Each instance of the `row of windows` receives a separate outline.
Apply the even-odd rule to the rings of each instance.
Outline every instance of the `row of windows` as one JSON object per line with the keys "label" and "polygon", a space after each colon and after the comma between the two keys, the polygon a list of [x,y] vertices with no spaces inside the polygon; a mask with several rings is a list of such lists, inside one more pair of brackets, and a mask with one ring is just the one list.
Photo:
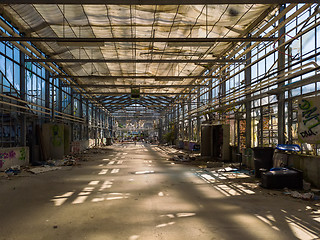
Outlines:
{"label": "row of windows", "polygon": [[[245,94],[249,94],[254,98],[250,101],[251,111],[251,146],[275,146],[279,141],[278,130],[278,100],[276,94],[264,94],[276,89],[280,86],[300,81],[316,74],[315,68],[320,66],[320,15],[317,11],[317,5],[312,5],[310,8],[303,4],[299,4],[286,13],[285,19],[289,19],[285,26],[286,33],[284,37],[285,45],[283,50],[280,45],[282,36],[278,36],[278,30],[274,30],[278,23],[274,22],[265,30],[264,34],[274,31],[269,37],[274,37],[278,40],[271,42],[259,43],[251,49],[251,65],[239,64],[233,64],[223,70],[225,76],[219,79],[213,78],[207,81],[207,84],[212,82],[212,88],[200,90],[200,102],[206,102],[206,110],[214,109],[222,104],[233,106],[228,108],[226,112],[215,114],[215,117],[231,125],[231,145],[237,145],[239,138],[241,147],[245,147],[245,139],[244,135],[246,123],[245,122],[246,117],[245,112],[244,101],[239,105],[232,104],[235,101],[240,101],[245,99]],[[315,82],[284,91],[285,103],[285,141],[289,143],[299,143],[297,137],[297,113],[296,98],[303,95],[315,95],[320,89],[320,83]],[[184,117],[185,121],[180,123],[180,137],[184,136],[185,140],[199,140],[200,131],[197,127],[197,113],[189,112],[185,106]],[[318,154],[320,151],[317,145],[303,144],[304,151]],[[282,76],[278,66],[278,59],[284,56],[287,75]],[[246,89],[245,80],[245,71],[246,67],[249,69],[251,77],[251,86]],[[242,44],[242,47],[234,57],[243,56],[246,46]],[[222,69],[215,69],[211,74],[215,76],[219,75]],[[307,8],[303,12],[295,17],[291,17],[302,8]],[[182,120],[182,112],[180,107],[179,112],[179,119]],[[194,97],[193,102],[197,102],[197,97]],[[201,121],[207,119],[201,116]],[[213,99],[210,101],[210,93]],[[237,132],[236,129],[240,129],[240,133]],[[262,29],[263,25],[258,28]]]}

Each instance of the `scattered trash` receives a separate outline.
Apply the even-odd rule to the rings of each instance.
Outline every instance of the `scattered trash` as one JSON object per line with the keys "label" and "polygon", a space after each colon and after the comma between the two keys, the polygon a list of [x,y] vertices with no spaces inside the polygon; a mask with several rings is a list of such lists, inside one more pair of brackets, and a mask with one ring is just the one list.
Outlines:
{"label": "scattered trash", "polygon": [[44,173],[45,172],[54,171],[62,168],[60,167],[55,167],[47,165],[46,165],[42,167],[40,167],[32,168],[28,170],[30,172],[34,174]]}
{"label": "scattered trash", "polygon": [[285,189],[285,190],[284,194],[289,195],[294,198],[296,198],[304,200],[319,200],[319,196],[316,195],[312,192],[300,193],[297,191],[291,191],[286,188]]}
{"label": "scattered trash", "polygon": [[55,229],[57,229],[59,227],[56,225],[52,227]]}
{"label": "scattered trash", "polygon": [[16,166],[11,166],[11,167],[5,170],[5,174],[10,177],[11,176],[16,175],[20,173],[21,173],[21,167],[18,165],[14,165]]}
{"label": "scattered trash", "polygon": [[219,172],[235,172],[239,170],[236,168],[227,167],[222,169],[216,170]]}
{"label": "scattered trash", "polygon": [[309,193],[304,193],[302,194],[296,191],[292,191],[294,192],[291,192],[291,196],[295,198],[299,198],[305,200],[310,200],[314,199],[314,193],[308,192]]}
{"label": "scattered trash", "polygon": [[190,162],[195,160],[195,157],[191,157],[188,155],[184,155],[180,154],[178,155],[173,157],[168,160],[170,161],[185,162]]}

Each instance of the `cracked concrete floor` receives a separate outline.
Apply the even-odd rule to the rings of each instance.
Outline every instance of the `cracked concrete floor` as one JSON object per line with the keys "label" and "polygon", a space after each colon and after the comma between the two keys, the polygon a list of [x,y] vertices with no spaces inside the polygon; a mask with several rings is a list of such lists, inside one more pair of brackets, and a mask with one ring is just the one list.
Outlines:
{"label": "cracked concrete floor", "polygon": [[85,156],[88,160],[75,167],[65,167],[60,170],[29,176],[16,176],[12,180],[0,179],[0,240],[20,239],[33,240],[79,240],[83,239],[96,240],[151,240],[155,239],[172,240],[183,239],[187,240],[238,239],[281,239],[320,239],[320,207],[317,202],[308,202],[273,193],[263,191],[243,182],[204,181],[208,176],[195,167],[169,162],[165,153],[155,146],[136,144],[115,145],[105,148],[99,153],[90,153]]}

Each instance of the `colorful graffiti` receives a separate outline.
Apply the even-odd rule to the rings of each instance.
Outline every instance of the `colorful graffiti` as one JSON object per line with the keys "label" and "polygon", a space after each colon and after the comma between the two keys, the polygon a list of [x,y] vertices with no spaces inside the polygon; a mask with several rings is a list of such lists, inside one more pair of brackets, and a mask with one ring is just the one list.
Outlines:
{"label": "colorful graffiti", "polygon": [[24,165],[28,163],[29,159],[28,148],[26,147],[18,147],[14,148],[1,148],[0,151],[0,169],[5,169],[11,166],[16,165]]}
{"label": "colorful graffiti", "polygon": [[59,127],[59,125],[54,125],[51,127],[52,135],[51,141],[53,145],[53,146],[57,147],[62,145],[63,141],[63,128]]}
{"label": "colorful graffiti", "polygon": [[299,126],[298,130],[299,138],[300,141],[306,143],[320,143],[320,114],[319,105],[320,97],[314,97],[310,98],[300,99],[298,106],[298,110]]}
{"label": "colorful graffiti", "polygon": [[19,160],[24,161],[25,161],[26,157],[26,153],[25,148],[22,148],[20,151],[20,155]]}
{"label": "colorful graffiti", "polygon": [[6,159],[10,158],[8,159],[15,158],[16,154],[16,152],[12,150],[9,152],[0,152],[0,159]]}

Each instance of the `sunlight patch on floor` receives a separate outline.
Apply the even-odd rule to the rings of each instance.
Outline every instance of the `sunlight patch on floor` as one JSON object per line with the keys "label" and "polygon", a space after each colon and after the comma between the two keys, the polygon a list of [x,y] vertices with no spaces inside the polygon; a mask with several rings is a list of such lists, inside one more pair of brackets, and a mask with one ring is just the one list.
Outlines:
{"label": "sunlight patch on floor", "polygon": [[129,237],[128,240],[135,240],[139,239],[140,236],[138,235],[133,235]]}
{"label": "sunlight patch on floor", "polygon": [[170,222],[168,223],[160,224],[156,226],[156,228],[160,228],[169,226],[175,224],[175,222]]}
{"label": "sunlight patch on floor", "polygon": [[114,174],[119,172],[121,170],[119,169],[112,169],[111,173]]}
{"label": "sunlight patch on floor", "polygon": [[146,174],[150,174],[155,172],[153,171],[139,171],[134,173],[137,175]]}
{"label": "sunlight patch on floor", "polygon": [[300,222],[293,219],[287,218],[287,220],[286,220],[290,228],[296,237],[300,239],[306,240],[310,240],[319,239],[319,235],[317,234],[320,232],[317,233],[310,229],[306,226],[300,223]]}
{"label": "sunlight patch on floor", "polygon": [[256,214],[254,214],[255,216],[263,222],[270,226],[271,228],[275,230],[280,231],[280,229],[278,227],[274,226],[275,218],[274,220],[273,215],[271,219],[270,220],[270,216],[264,216],[266,217]]}
{"label": "sunlight patch on floor", "polygon": [[85,202],[85,200],[89,197],[87,196],[79,196],[71,203],[74,204],[80,204]]}
{"label": "sunlight patch on floor", "polygon": [[99,175],[103,175],[107,174],[108,170],[109,169],[103,169],[97,174]]}

